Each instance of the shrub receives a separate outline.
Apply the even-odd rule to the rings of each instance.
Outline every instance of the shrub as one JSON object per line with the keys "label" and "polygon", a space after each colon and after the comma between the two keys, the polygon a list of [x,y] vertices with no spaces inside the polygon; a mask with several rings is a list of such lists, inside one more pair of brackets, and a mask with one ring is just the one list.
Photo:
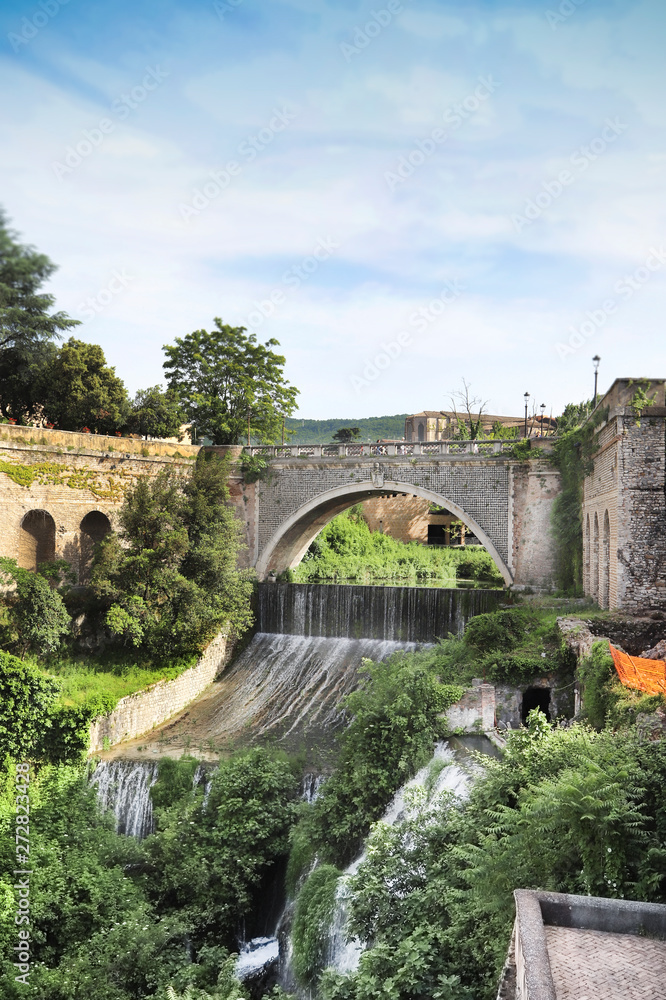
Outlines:
{"label": "shrub", "polygon": [[50,714],[58,694],[59,686],[55,680],[46,676],[37,668],[5,652],[0,652],[0,758],[7,754],[17,759],[29,758],[37,749],[47,727],[51,725]]}
{"label": "shrub", "polygon": [[509,651],[517,645],[524,645],[525,637],[538,626],[538,616],[533,609],[521,607],[478,615],[471,619],[466,628],[464,635],[464,642],[480,651]]}

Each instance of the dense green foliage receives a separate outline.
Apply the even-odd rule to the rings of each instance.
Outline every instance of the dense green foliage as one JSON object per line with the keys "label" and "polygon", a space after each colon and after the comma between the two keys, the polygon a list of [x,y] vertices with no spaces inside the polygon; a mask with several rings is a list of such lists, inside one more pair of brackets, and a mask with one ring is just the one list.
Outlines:
{"label": "dense green foliage", "polygon": [[170,387],[178,393],[189,419],[195,422],[199,435],[207,435],[214,444],[235,444],[241,442],[248,431],[267,443],[275,440],[281,431],[283,418],[294,411],[298,391],[284,379],[283,369],[286,359],[270,349],[279,343],[274,338],[261,345],[254,334],[246,335],[245,327],[233,327],[216,318],[213,331],[199,330],[163,347],[168,359],[163,364]]}
{"label": "dense green foliage", "polygon": [[532,713],[529,732],[512,733],[502,761],[486,760],[484,777],[477,782],[467,803],[455,806],[447,796],[429,800],[425,793],[416,796],[407,817],[392,828],[379,824],[372,834],[366,859],[351,880],[351,931],[370,944],[357,972],[348,977],[327,974],[320,994],[327,1000],[432,997],[478,1000],[493,999],[511,931],[514,888],[537,888],[596,895],[666,901],[666,818],[661,791],[666,774],[666,745],[640,742],[631,734],[596,734],[579,725],[567,730],[552,730],[538,713]]}
{"label": "dense green foliage", "polygon": [[49,717],[58,693],[58,685],[31,664],[25,662],[5,652],[0,652],[0,760],[7,755],[19,759],[29,758],[40,747],[49,723]]}
{"label": "dense green foliage", "polygon": [[7,595],[0,609],[0,645],[23,656],[29,652],[41,655],[52,653],[59,649],[65,636],[70,633],[71,620],[60,593],[51,587],[42,573],[34,573],[19,567],[14,560],[3,557],[0,561],[0,579],[5,585],[11,583],[15,586]]}
{"label": "dense green foliage", "polygon": [[107,365],[104,353],[101,346],[70,338],[57,352],[37,383],[37,391],[46,420],[60,429],[79,430],[86,428],[95,433],[105,434],[114,432],[125,424],[129,413],[129,403],[125,386],[113,369]]}
{"label": "dense green foliage", "polygon": [[[429,758],[435,739],[446,731],[439,715],[462,696],[462,688],[454,684],[439,683],[437,658],[398,653],[380,664],[366,663],[364,684],[346,699],[345,707],[352,720],[339,737],[340,748],[337,769],[325,784],[322,792],[306,818],[303,830],[295,832],[298,867],[302,870],[316,852],[321,859],[340,865],[348,862],[355,856],[372,822],[381,816],[397,787],[414,774]],[[288,876],[293,885],[300,872],[293,864]]]}
{"label": "dense green foliage", "polygon": [[561,479],[561,491],[553,503],[552,516],[552,525],[555,548],[557,581],[561,590],[570,595],[583,595],[583,562],[582,489],[584,480],[591,470],[591,460],[595,450],[595,435],[600,423],[607,418],[608,409],[598,409],[591,418],[581,425],[576,425],[574,420],[587,417],[585,403],[577,407],[573,406],[567,421],[573,424],[572,428],[560,436],[556,443],[553,454],[553,461],[559,470]]}
{"label": "dense green foliage", "polygon": [[486,586],[498,587],[503,585],[503,580],[489,553],[478,547],[451,548],[440,546],[425,546],[415,542],[407,544],[380,532],[371,532],[362,515],[362,507],[358,505],[332,519],[313,542],[301,563],[292,573],[294,582],[347,581],[370,583],[390,581],[409,585],[416,582],[435,582],[455,587],[458,579],[474,580]]}
{"label": "dense green foliage", "polygon": [[188,479],[182,480],[173,469],[165,469],[152,479],[142,478],[127,495],[119,514],[120,536],[109,533],[99,546],[92,569],[92,589],[106,610],[106,624],[120,642],[142,649],[145,654],[171,658],[199,653],[225,623],[236,633],[242,633],[251,620],[249,605],[251,581],[235,568],[240,541],[239,524],[228,502],[228,463],[209,453],[201,453]]}
{"label": "dense green foliage", "polygon": [[407,414],[370,418],[313,420],[287,417],[285,424],[289,442],[295,444],[318,444],[333,441],[335,433],[342,428],[359,427],[361,442],[372,443],[379,439],[400,440],[404,438],[405,419]]}
{"label": "dense green foliage", "polygon": [[12,418],[19,422],[30,418],[38,408],[40,401],[37,389],[38,380],[52,362],[55,350],[53,341],[79,323],[62,312],[51,313],[56,297],[39,291],[56,269],[48,257],[18,242],[17,234],[8,228],[6,216],[0,208],[0,411],[5,419]]}
{"label": "dense green foliage", "polygon": [[299,893],[291,932],[294,958],[293,963],[294,971],[299,980],[306,985],[317,980],[328,961],[327,936],[334,908],[338,881],[342,873],[333,865],[324,864],[316,867],[312,872]]}
{"label": "dense green foliage", "polygon": [[[214,774],[207,808],[203,809],[203,789],[192,790],[193,761],[170,762],[154,788],[159,832],[141,843],[113,832],[111,818],[100,815],[95,795],[81,766],[44,766],[31,786],[30,844],[33,873],[30,882],[32,968],[29,994],[40,1000],[133,1000],[150,996],[167,1000],[167,985],[198,998],[201,989],[218,1000],[246,997],[234,976],[229,953],[236,945],[236,934],[255,901],[257,891],[285,851],[297,782],[286,763],[258,749],[229,759]],[[16,934],[10,886],[14,880],[13,835],[8,783],[0,814],[0,945],[2,949],[0,993],[7,1000],[19,1000],[26,990],[15,982],[11,956]]]}
{"label": "dense green foliage", "polygon": [[126,429],[131,433],[138,434],[144,437],[166,438],[178,436],[181,426],[187,418],[176,390],[170,387],[164,390],[158,385],[138,391],[132,403],[132,408],[126,423]]}

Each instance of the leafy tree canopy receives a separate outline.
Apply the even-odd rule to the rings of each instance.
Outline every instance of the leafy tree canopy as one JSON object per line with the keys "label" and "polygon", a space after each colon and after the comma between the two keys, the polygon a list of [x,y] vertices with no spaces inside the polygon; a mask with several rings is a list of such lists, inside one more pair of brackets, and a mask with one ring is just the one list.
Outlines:
{"label": "leafy tree canopy", "polygon": [[361,434],[361,429],[357,426],[353,427],[346,427],[338,429],[333,435],[333,440],[338,441],[342,443],[346,443],[358,440]]}
{"label": "leafy tree canopy", "polygon": [[226,622],[240,634],[252,620],[249,605],[251,582],[235,567],[240,541],[240,526],[228,501],[228,463],[211,454],[201,454],[189,477],[184,480],[171,469],[165,469],[152,479],[142,478],[127,495],[119,514],[121,535],[108,534],[99,547],[92,570],[92,587],[107,608],[106,623],[119,640],[157,655],[168,656],[191,655],[200,652]]}
{"label": "leafy tree canopy", "polygon": [[61,429],[78,430],[85,427],[97,433],[111,433],[125,424],[128,415],[129,403],[125,386],[115,373],[115,369],[108,366],[101,346],[70,338],[58,351],[52,363],[39,380],[38,390],[47,420]]}
{"label": "leafy tree canopy", "polygon": [[42,737],[46,726],[50,724],[48,717],[59,690],[57,681],[45,676],[41,671],[6,652],[0,651],[0,758],[7,754],[19,760],[29,757]]}
{"label": "leafy tree canopy", "polygon": [[163,348],[168,356],[164,364],[170,387],[178,392],[189,418],[195,421],[200,435],[207,435],[216,445],[240,443],[247,432],[249,415],[250,433],[265,441],[274,441],[281,431],[283,416],[293,412],[298,391],[284,379],[283,368],[286,359],[270,350],[279,344],[274,338],[261,345],[254,334],[247,335],[245,327],[233,327],[216,318],[213,331],[198,330]]}
{"label": "leafy tree canopy", "polygon": [[44,566],[45,574],[31,572],[17,566],[15,560],[4,557],[0,559],[0,583],[14,583],[14,590],[8,595],[0,613],[0,641],[23,656],[28,652],[43,655],[56,651],[61,645],[64,636],[70,632],[71,621],[60,593],[49,585],[45,576],[50,574],[48,566]]}
{"label": "leafy tree canopy", "polygon": [[0,410],[5,418],[25,419],[32,415],[38,402],[35,392],[37,375],[52,358],[54,351],[53,340],[61,337],[61,332],[79,324],[62,312],[50,312],[55,300],[54,296],[38,291],[57,268],[47,256],[39,253],[32,247],[18,243],[17,234],[8,228],[6,215],[0,208]]}
{"label": "leafy tree canopy", "polygon": [[132,409],[127,422],[127,430],[132,433],[139,434],[143,437],[166,438],[178,436],[181,427],[187,418],[176,390],[170,386],[165,391],[158,385],[137,392],[132,404]]}

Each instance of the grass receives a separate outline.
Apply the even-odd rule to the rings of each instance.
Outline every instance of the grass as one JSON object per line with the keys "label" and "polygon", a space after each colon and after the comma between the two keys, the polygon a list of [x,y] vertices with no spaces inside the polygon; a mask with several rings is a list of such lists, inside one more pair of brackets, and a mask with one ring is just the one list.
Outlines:
{"label": "grass", "polygon": [[416,542],[404,543],[388,535],[371,531],[363,518],[359,508],[353,508],[332,520],[314,541],[300,565],[293,570],[291,576],[294,582],[338,582],[347,581],[366,584],[399,582],[408,585],[427,583],[455,587],[460,580],[474,581],[485,586],[503,587],[503,579],[489,554],[479,546],[457,548],[426,546]]}
{"label": "grass", "polygon": [[66,707],[82,707],[90,703],[116,704],[122,698],[145,689],[158,681],[174,679],[197,662],[195,658],[159,665],[141,665],[126,659],[103,657],[96,661],[58,657],[45,662],[33,661],[37,667],[45,673],[56,677],[61,683],[60,703]]}

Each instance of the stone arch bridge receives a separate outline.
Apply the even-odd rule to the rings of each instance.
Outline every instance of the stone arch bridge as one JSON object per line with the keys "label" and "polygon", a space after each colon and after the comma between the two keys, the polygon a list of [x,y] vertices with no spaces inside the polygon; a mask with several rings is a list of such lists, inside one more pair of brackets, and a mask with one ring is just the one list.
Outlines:
{"label": "stone arch bridge", "polygon": [[[559,490],[559,474],[546,459],[521,462],[511,457],[509,442],[430,442],[383,446],[380,455],[369,445],[330,445],[248,449],[269,459],[261,479],[248,483],[239,464],[234,465],[230,484],[233,503],[245,525],[247,547],[242,557],[246,565],[255,566],[260,580],[298,564],[315,536],[333,516],[367,498],[397,495],[418,496],[448,509],[486,546],[508,586],[550,587],[554,578],[550,523],[551,505]],[[0,555],[10,556],[28,569],[55,557],[67,559],[85,583],[95,541],[117,525],[117,512],[127,488],[140,477],[153,475],[166,465],[178,467],[185,474],[199,449],[189,446],[5,426],[0,436]],[[241,448],[219,448],[239,456]]]}
{"label": "stone arch bridge", "polygon": [[544,459],[522,463],[512,458],[508,442],[436,442],[384,446],[380,455],[375,447],[366,445],[268,447],[245,449],[270,461],[263,478],[250,485],[237,476],[231,493],[247,528],[248,562],[255,567],[260,580],[298,564],[316,535],[333,516],[370,497],[400,495],[417,496],[442,506],[458,517],[488,550],[508,586],[544,588],[552,585],[554,571],[550,521],[552,503],[559,491],[559,476],[552,464]]}

